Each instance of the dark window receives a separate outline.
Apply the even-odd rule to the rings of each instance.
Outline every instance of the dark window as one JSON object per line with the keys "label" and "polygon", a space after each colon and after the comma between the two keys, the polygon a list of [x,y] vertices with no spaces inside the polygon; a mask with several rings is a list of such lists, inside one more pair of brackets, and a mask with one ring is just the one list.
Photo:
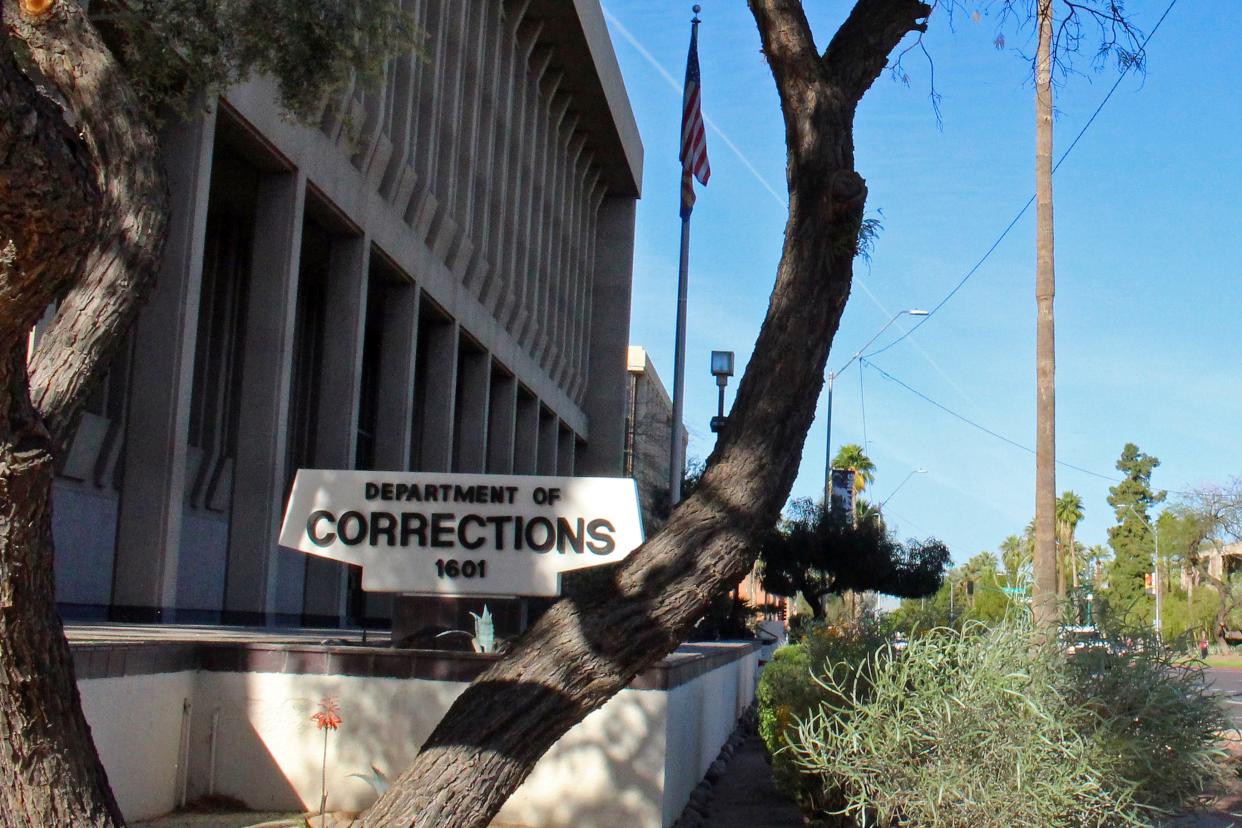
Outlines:
{"label": "dark window", "polygon": [[213,213],[208,218],[205,234],[204,255],[189,427],[189,445],[201,452],[201,461],[188,487],[193,505],[200,506],[227,503],[227,491],[219,498],[214,491],[236,451],[238,433],[249,275],[252,244],[252,221],[244,216]]}

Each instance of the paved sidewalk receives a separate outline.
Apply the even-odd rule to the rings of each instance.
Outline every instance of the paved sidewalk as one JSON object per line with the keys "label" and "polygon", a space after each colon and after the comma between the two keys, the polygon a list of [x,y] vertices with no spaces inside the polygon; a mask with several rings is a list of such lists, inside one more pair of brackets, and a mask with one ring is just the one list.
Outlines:
{"label": "paved sidewalk", "polygon": [[714,785],[712,798],[705,824],[711,828],[801,828],[803,821],[798,808],[776,789],[764,746],[758,734],[750,734],[728,763],[724,774]]}

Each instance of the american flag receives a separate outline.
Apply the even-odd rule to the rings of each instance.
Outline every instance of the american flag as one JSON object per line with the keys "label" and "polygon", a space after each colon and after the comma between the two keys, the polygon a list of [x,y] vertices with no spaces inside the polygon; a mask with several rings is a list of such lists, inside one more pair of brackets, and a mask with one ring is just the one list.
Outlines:
{"label": "american flag", "polygon": [[693,25],[688,57],[684,89],[681,148],[679,158],[683,166],[681,196],[681,218],[688,219],[694,206],[695,200],[692,178],[697,178],[701,185],[707,185],[711,172],[707,152],[705,128],[701,110],[700,70],[697,49],[697,31],[698,25],[697,18]]}

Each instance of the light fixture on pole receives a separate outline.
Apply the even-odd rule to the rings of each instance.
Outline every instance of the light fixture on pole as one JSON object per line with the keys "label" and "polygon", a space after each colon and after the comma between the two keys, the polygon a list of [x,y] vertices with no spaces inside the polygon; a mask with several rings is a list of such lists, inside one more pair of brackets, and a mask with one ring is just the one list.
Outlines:
{"label": "light fixture on pole", "polygon": [[851,356],[837,371],[828,373],[828,392],[826,422],[826,456],[825,469],[824,500],[825,506],[831,502],[832,447],[831,440],[832,410],[833,389],[835,378],[860,357],[867,348],[901,317],[905,315],[914,316],[928,316],[930,311],[919,309],[911,309],[898,312],[869,340]]}
{"label": "light fixture on pole", "polygon": [[922,468],[918,468],[911,471],[893,491],[882,501],[876,507],[878,511],[883,509],[884,505],[888,503],[915,474],[926,474],[928,469]]}
{"label": "light fixture on pole", "polygon": [[724,414],[725,389],[727,385],[728,378],[734,374],[734,352],[728,351],[711,351],[711,373],[715,377],[718,388],[718,411],[716,416],[711,419],[710,428],[713,433],[718,433],[727,419]]}

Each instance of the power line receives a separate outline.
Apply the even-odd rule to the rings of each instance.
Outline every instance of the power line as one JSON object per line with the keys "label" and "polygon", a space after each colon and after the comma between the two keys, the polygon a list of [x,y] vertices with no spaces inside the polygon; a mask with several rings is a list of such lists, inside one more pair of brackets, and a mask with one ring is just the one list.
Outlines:
{"label": "power line", "polygon": [[917,531],[926,533],[928,530],[913,522],[890,510],[889,511],[889,515],[899,521],[912,527]]}
{"label": "power line", "polygon": [[[860,363],[875,370],[885,378],[897,384],[926,402],[972,427],[1008,444],[1032,455],[1036,453],[1034,449],[1005,436],[951,409],[904,382],[865,358],[860,358]],[[1056,460],[1057,465],[1114,483],[1120,482],[1121,478],[1106,475],[1060,460]]]}
{"label": "power line", "polygon": [[[967,272],[959,281],[917,324],[890,343],[867,355],[873,357],[883,353],[909,337],[932,318],[978,271],[1026,213],[1035,201],[1036,195],[1031,196],[984,254]],[[1122,69],[1114,83],[1095,110],[1062,154],[1053,168],[1053,174],[1057,171],[1091,126],[1127,75],[1134,64],[1129,64]],[[1179,0],[1172,0],[1155,25],[1139,47],[1139,54],[1145,52],[1147,45],[1154,36]]]}
{"label": "power line", "polygon": [[863,451],[865,456],[868,450],[868,442],[866,422],[866,412],[865,403],[863,366],[860,361],[859,366],[860,390],[860,402],[863,436],[864,440]]}

